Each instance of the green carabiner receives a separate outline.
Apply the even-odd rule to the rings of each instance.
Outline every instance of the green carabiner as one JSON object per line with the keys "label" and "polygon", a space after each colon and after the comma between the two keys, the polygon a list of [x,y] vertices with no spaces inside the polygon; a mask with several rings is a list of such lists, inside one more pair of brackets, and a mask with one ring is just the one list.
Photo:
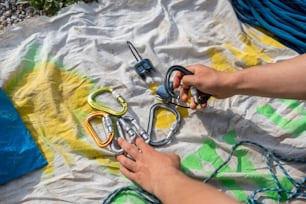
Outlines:
{"label": "green carabiner", "polygon": [[[112,88],[108,87],[103,87],[91,93],[88,97],[88,102],[92,108],[108,113],[115,116],[120,116],[124,115],[127,111],[128,110],[128,106],[124,98],[119,94],[114,91],[113,90]],[[105,92],[110,92],[115,99],[121,104],[122,108],[120,111],[116,111],[107,106],[100,103],[95,100],[96,97]]]}

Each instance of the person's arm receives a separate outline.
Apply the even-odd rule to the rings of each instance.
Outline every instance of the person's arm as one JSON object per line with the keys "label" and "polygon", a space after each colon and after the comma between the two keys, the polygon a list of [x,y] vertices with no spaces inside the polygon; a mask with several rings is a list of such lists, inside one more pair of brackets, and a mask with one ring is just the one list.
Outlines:
{"label": "person's arm", "polygon": [[[190,86],[194,86],[201,91],[212,95],[218,98],[224,98],[236,95],[249,95],[271,97],[277,98],[300,99],[306,99],[306,54],[284,61],[276,63],[256,66],[233,72],[225,72],[217,71],[201,64],[188,66],[185,67],[195,74],[191,75],[184,75],[178,71],[174,79],[174,87],[178,88],[182,80],[183,84],[181,91],[181,97],[183,101],[187,102],[187,96]],[[192,101],[192,108],[196,107]]]}
{"label": "person's arm", "polygon": [[232,81],[230,81],[231,85],[233,88],[232,92],[235,94],[248,95],[265,96],[267,97],[282,98],[299,99],[306,100],[306,54],[288,60],[277,63],[263,65],[245,69],[241,71],[235,72],[231,74]]}
{"label": "person's arm", "polygon": [[135,142],[137,146],[129,143],[121,138],[117,139],[119,144],[133,159],[124,155],[116,156],[121,165],[120,170],[123,174],[149,192],[155,195],[165,204],[175,204],[180,203],[189,204],[202,203],[200,204],[208,203],[233,204],[239,203],[229,196],[222,192],[220,192],[209,185],[192,179],[181,172],[180,167],[180,160],[177,154],[166,154],[158,152],[152,147],[145,143],[144,140],[138,137]]}

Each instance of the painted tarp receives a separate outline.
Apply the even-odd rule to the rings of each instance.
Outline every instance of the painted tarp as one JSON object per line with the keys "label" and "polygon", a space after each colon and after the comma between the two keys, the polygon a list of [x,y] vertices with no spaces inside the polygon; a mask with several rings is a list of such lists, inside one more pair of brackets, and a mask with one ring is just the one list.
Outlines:
{"label": "painted tarp", "polygon": [[[13,103],[48,163],[46,167],[0,187],[0,199],[2,203],[101,203],[104,198],[115,189],[133,184],[119,172],[119,164],[108,148],[99,148],[91,138],[83,123],[88,114],[94,111],[87,102],[87,96],[98,88],[108,86],[124,97],[129,107],[129,113],[133,115],[143,127],[147,127],[150,107],[158,101],[155,95],[156,88],[163,83],[164,75],[169,67],[176,64],[184,65],[201,63],[219,70],[231,72],[260,64],[272,63],[291,58],[298,54],[287,48],[263,32],[238,22],[229,0],[209,1],[204,0],[192,1],[175,0],[171,1],[111,1],[106,0],[91,4],[78,4],[63,10],[57,15],[51,18],[43,17],[37,18],[4,32],[0,36],[0,84]],[[260,144],[284,157],[306,158],[306,106],[304,101],[244,96],[235,96],[224,100],[211,98],[206,109],[193,110],[178,108],[183,120],[171,143],[157,149],[164,152],[174,152],[180,154],[183,172],[196,179],[204,180],[223,162],[227,159],[232,147],[239,141],[246,140]],[[264,154],[260,149],[250,146],[238,147],[230,162],[229,161],[209,183],[240,201],[244,201],[257,189],[265,187],[275,187],[275,183],[266,164]],[[132,66],[137,62],[125,42],[131,40],[144,58],[149,58],[154,66],[154,72],[144,80],[139,77]],[[172,114],[159,110],[155,127],[161,137],[166,134],[175,118]],[[288,163],[283,165],[294,179],[300,180],[305,177],[305,164]],[[291,190],[295,187],[279,169],[274,168],[283,188]],[[116,199],[116,203],[143,203],[131,193],[122,195]],[[116,100],[111,95],[100,98],[111,107],[118,108]],[[268,192],[262,194],[271,198],[267,203],[276,203],[278,193]]]}

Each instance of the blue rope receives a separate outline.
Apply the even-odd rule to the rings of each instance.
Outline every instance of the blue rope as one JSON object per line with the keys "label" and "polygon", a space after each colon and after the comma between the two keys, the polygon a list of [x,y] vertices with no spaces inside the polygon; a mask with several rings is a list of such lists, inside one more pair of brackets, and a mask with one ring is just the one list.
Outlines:
{"label": "blue rope", "polygon": [[232,4],[235,11],[239,19],[243,22],[252,25],[256,26],[261,27],[272,33],[279,41],[301,54],[306,52],[306,0],[263,0],[259,1],[253,0],[232,0]]}
{"label": "blue rope", "polygon": [[[306,159],[296,158],[289,158],[283,157],[276,153],[272,152],[263,146],[257,143],[249,141],[242,141],[235,144],[232,148],[227,159],[208,177],[203,181],[204,183],[208,182],[216,176],[219,172],[231,159],[238,147],[245,145],[251,145],[256,147],[262,150],[265,154],[265,162],[268,167],[274,181],[277,187],[271,188],[261,188],[256,190],[250,195],[245,203],[257,204],[261,202],[256,199],[257,194],[270,191],[277,192],[278,194],[278,203],[280,203],[282,195],[286,195],[289,196],[286,201],[291,201],[297,198],[306,198],[306,192],[305,194],[306,186],[306,177],[301,181],[297,181],[291,177],[280,162],[280,161],[302,163],[306,163]],[[130,186],[117,189],[111,193],[103,200],[103,204],[109,204],[121,193],[129,191],[133,191],[134,194],[147,203],[162,204],[162,203],[157,197],[150,193],[138,187]],[[273,170],[274,164],[273,162],[277,163],[275,167],[279,167],[281,171],[288,179],[293,185],[294,189],[291,191],[286,190],[282,188],[280,182],[277,177]]]}
{"label": "blue rope", "polygon": [[[235,151],[239,146],[244,145],[251,145],[255,146],[259,148],[265,152],[265,160],[270,172],[273,179],[277,187],[275,188],[263,188],[255,190],[248,198],[247,203],[255,204],[259,203],[255,197],[258,193],[269,191],[273,191],[278,193],[278,204],[281,199],[281,195],[285,193],[291,196],[286,201],[290,201],[298,197],[302,197],[306,198],[306,193],[301,192],[305,192],[306,184],[306,178],[299,182],[292,178],[284,168],[280,161],[302,163],[306,163],[306,159],[296,158],[289,158],[283,157],[277,154],[272,152],[263,146],[257,143],[249,141],[241,141],[233,146],[231,151],[227,159],[208,177],[203,181],[206,183],[218,174],[221,169],[230,161]],[[282,172],[288,179],[292,183],[295,188],[294,191],[289,191],[282,189],[279,181],[273,169],[273,160],[276,164],[276,168],[278,166]]]}
{"label": "blue rope", "polygon": [[103,204],[110,204],[119,194],[132,192],[134,194],[141,200],[142,200],[146,203],[158,204],[162,204],[162,203],[157,197],[150,193],[146,191],[139,187],[133,186],[128,186],[120,188],[119,188],[114,191],[107,196],[107,197],[103,199]]}

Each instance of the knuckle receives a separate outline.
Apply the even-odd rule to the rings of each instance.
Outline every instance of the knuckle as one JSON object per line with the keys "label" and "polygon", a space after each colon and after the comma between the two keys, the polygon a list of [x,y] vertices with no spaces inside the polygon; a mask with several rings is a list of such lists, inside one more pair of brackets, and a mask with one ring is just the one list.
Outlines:
{"label": "knuckle", "polygon": [[179,155],[175,154],[176,153],[171,153],[170,156],[172,160],[176,162],[180,162],[180,158]]}

